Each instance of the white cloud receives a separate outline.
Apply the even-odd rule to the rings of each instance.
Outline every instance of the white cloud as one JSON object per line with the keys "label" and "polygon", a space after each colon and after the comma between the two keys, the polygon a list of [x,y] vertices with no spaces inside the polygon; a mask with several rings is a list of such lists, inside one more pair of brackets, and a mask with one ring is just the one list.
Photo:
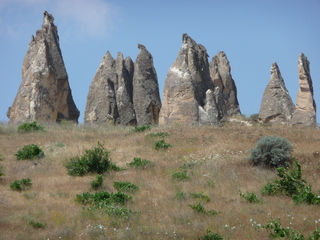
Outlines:
{"label": "white cloud", "polygon": [[61,0],[56,0],[56,11],[58,15],[59,19],[63,19],[63,22],[68,24],[74,30],[79,31],[84,34],[87,34],[94,37],[101,37],[106,36],[109,31],[112,27],[112,20],[116,12],[115,8],[105,1],[103,0],[67,0],[69,1]]}

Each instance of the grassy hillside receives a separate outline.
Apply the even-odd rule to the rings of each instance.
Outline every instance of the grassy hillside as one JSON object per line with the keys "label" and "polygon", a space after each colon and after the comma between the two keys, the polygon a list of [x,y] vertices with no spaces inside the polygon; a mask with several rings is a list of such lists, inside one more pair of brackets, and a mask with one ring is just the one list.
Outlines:
{"label": "grassy hillside", "polygon": [[[293,155],[301,164],[303,171],[302,175],[317,193],[320,189],[320,154],[320,130],[305,128],[259,126],[249,126],[239,123],[227,123],[222,127],[205,126],[197,127],[176,125],[172,126],[155,126],[144,132],[131,132],[132,128],[99,126],[99,127],[65,124],[50,126],[45,126],[45,132],[19,133],[16,126],[8,125],[0,125],[0,153],[3,159],[1,163],[5,175],[0,183],[0,239],[197,239],[203,237],[208,229],[227,239],[268,239],[269,231],[258,226],[279,218],[283,227],[289,227],[309,236],[315,229],[320,227],[320,205],[295,204],[289,196],[261,196],[261,190],[263,186],[277,177],[276,171],[251,166],[248,160],[250,151],[260,137],[274,134],[286,138],[294,147]],[[75,177],[68,175],[65,165],[71,157],[84,154],[84,150],[96,147],[99,141],[105,148],[111,151],[112,162],[126,170],[119,171],[109,171],[103,174],[105,180],[101,189],[92,191],[89,184],[96,178],[96,174]],[[133,193],[126,192],[134,198],[121,207],[133,210],[128,218],[113,216],[97,210],[89,211],[88,207],[75,201],[76,195],[85,192],[93,193],[100,191],[117,192],[113,185],[116,181],[128,181],[138,186],[139,190]],[[36,144],[43,149],[45,157],[37,160],[17,160],[15,154],[27,144]],[[10,183],[24,178],[30,178],[33,184],[30,188],[23,191],[10,190]],[[263,199],[263,203],[256,204],[250,203],[239,196],[239,192],[253,192]],[[127,165],[135,158],[146,159],[154,163],[142,168],[134,168]],[[206,211],[213,210],[220,213],[212,214],[194,211],[191,207],[198,203],[202,204]],[[173,147],[156,150],[154,143],[162,139]],[[184,171],[190,179],[173,179],[172,174]],[[46,224],[45,228],[36,229],[29,221]],[[160,132],[169,133],[161,137],[155,135]]]}

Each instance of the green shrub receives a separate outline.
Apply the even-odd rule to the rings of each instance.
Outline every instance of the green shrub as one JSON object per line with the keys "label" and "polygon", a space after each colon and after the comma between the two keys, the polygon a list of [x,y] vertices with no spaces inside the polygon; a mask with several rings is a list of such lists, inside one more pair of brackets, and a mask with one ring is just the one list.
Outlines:
{"label": "green shrub", "polygon": [[182,172],[176,172],[171,175],[172,179],[180,181],[185,181],[190,179],[189,175],[188,177],[187,175],[187,171],[185,170]]}
{"label": "green shrub", "polygon": [[32,184],[32,182],[30,178],[25,178],[27,179],[16,180],[10,183],[10,188],[13,190],[21,191],[26,189],[30,187]]}
{"label": "green shrub", "polygon": [[263,137],[257,142],[256,147],[251,150],[251,155],[248,159],[255,165],[259,165],[269,167],[276,167],[274,168],[283,167],[287,167],[290,165],[291,161],[292,145],[284,138],[274,135],[272,136],[267,136]]}
{"label": "green shrub", "polygon": [[114,182],[114,188],[118,190],[119,191],[132,192],[136,192],[139,188],[139,187],[132,183],[123,181],[119,181],[121,182]]}
{"label": "green shrub", "polygon": [[170,147],[172,147],[172,145],[167,143],[166,144],[163,138],[162,140],[160,140],[156,142],[155,143],[155,149],[157,150],[162,149],[166,149]]}
{"label": "green shrub", "polygon": [[102,187],[104,179],[105,180],[103,176],[101,175],[97,175],[95,180],[91,181],[90,186],[91,184],[91,188],[97,190],[95,189],[100,189],[98,188]]}
{"label": "green shrub", "polygon": [[262,203],[263,201],[262,199],[257,196],[257,195],[253,193],[247,192],[247,194],[245,194],[241,192],[240,193],[239,192],[240,196],[250,203]]}
{"label": "green shrub", "polygon": [[34,122],[28,123],[24,123],[18,126],[18,132],[24,133],[28,132],[43,131],[44,131],[44,127],[40,125],[39,126],[35,120]]}
{"label": "green shrub", "polygon": [[85,150],[85,152],[81,157],[79,156],[74,157],[69,159],[69,161],[66,165],[67,170],[69,175],[78,176],[82,176],[88,173],[96,173],[101,174],[105,172],[111,168],[115,168],[112,165],[110,158],[110,151],[106,150],[102,145],[102,144],[98,142],[98,146],[93,149],[87,150]]}
{"label": "green shrub", "polygon": [[202,213],[212,215],[216,215],[220,213],[221,212],[218,212],[214,210],[212,210],[206,211],[204,206],[200,203],[194,203],[196,204],[190,205],[188,206],[194,210],[194,211],[198,213]]}
{"label": "green shrub", "polygon": [[179,191],[178,193],[177,191],[175,197],[176,195],[176,199],[181,200],[186,200],[187,198],[187,197],[186,193]]}
{"label": "green shrub", "polygon": [[277,178],[274,182],[270,183],[263,187],[262,193],[268,195],[273,195],[284,194],[288,196],[292,197],[293,201],[298,204],[302,203],[311,204],[320,204],[320,198],[318,198],[318,194],[313,194],[311,187],[306,185],[306,180],[302,179],[302,172],[301,167],[298,161],[294,160],[294,165],[289,172],[283,167],[277,168],[279,180]]}
{"label": "green shrub", "polygon": [[141,126],[138,126],[131,130],[131,132],[143,132],[147,130],[151,130],[151,125],[145,125]]}
{"label": "green shrub", "polygon": [[37,222],[33,220],[32,220],[30,221],[29,222],[29,226],[30,224],[33,228],[37,229],[41,229],[39,228],[43,229],[46,228],[46,224],[40,223],[42,222]]}
{"label": "green shrub", "polygon": [[22,160],[38,158],[40,159],[40,158],[44,157],[44,153],[42,149],[38,146],[34,144],[30,144],[32,145],[27,145],[23,147],[23,149],[18,151],[15,155],[16,156],[18,160]]}
{"label": "green shrub", "polygon": [[207,230],[205,235],[202,237],[198,239],[201,240],[224,240],[224,238],[216,233],[212,232],[209,230]]}
{"label": "green shrub", "polygon": [[144,159],[138,158],[134,158],[134,160],[128,164],[131,167],[140,168],[144,168],[148,165],[152,165],[153,163],[151,161]]}
{"label": "green shrub", "polygon": [[211,200],[212,199],[208,196],[202,193],[203,192],[198,193],[194,192],[196,193],[189,193],[190,197],[194,199],[198,199],[205,202],[210,202]]}

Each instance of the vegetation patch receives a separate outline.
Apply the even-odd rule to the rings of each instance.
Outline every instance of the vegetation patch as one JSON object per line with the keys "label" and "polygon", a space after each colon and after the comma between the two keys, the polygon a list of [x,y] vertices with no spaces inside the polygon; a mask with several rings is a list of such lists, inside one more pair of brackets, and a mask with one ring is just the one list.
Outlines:
{"label": "vegetation patch", "polygon": [[45,131],[43,126],[39,125],[38,125],[36,121],[29,123],[24,123],[18,126],[18,132],[23,133],[32,132],[41,131]]}
{"label": "vegetation patch", "polygon": [[212,230],[207,230],[205,235],[199,238],[199,240],[224,240],[224,238],[218,234],[211,231]]}
{"label": "vegetation patch", "polygon": [[165,132],[158,132],[156,133],[151,133],[146,136],[149,137],[159,137],[163,138],[169,136],[169,133]]}
{"label": "vegetation patch", "polygon": [[245,194],[241,192],[239,193],[240,197],[244,198],[247,202],[252,203],[261,203],[263,202],[262,198],[260,198],[254,193],[248,192]]}
{"label": "vegetation patch", "polygon": [[211,200],[212,199],[208,196],[204,194],[202,193],[204,192],[198,192],[200,193],[195,192],[193,193],[189,193],[190,197],[194,199],[197,199],[204,202],[210,202]]}
{"label": "vegetation patch", "polygon": [[148,165],[152,165],[153,163],[154,162],[144,159],[138,158],[134,158],[134,160],[128,164],[130,167],[139,168],[144,168],[148,166]]}
{"label": "vegetation patch", "polygon": [[292,197],[293,201],[298,204],[304,203],[309,204],[314,204],[318,205],[320,202],[319,193],[317,194],[313,193],[311,186],[306,186],[306,180],[302,179],[302,173],[301,166],[298,161],[294,160],[294,165],[289,172],[283,167],[277,168],[278,174],[279,179],[275,180],[275,181],[264,186],[261,192],[266,195],[277,195],[284,194],[288,196]]}
{"label": "vegetation patch", "polygon": [[275,135],[270,136],[266,136],[261,138],[257,143],[255,148],[251,149],[251,155],[249,159],[254,165],[258,165],[262,166],[275,168],[282,167],[286,167],[290,166],[292,157],[291,156],[292,151],[293,147],[286,139]]}
{"label": "vegetation patch", "polygon": [[91,183],[90,184],[92,189],[96,190],[102,187],[103,183],[103,182],[105,179],[102,175],[98,174],[100,175],[97,175],[95,180],[91,181]]}
{"label": "vegetation patch", "polygon": [[210,211],[205,210],[205,207],[200,203],[196,203],[192,205],[190,205],[188,206],[194,210],[194,211],[198,213],[202,213],[210,215],[216,215],[220,213],[221,212],[218,212],[214,210],[208,210]]}
{"label": "vegetation patch", "polygon": [[131,132],[135,132],[135,133],[139,132],[137,133],[141,132],[144,132],[148,130],[151,130],[151,125],[144,125],[142,126],[137,126],[132,129]]}
{"label": "vegetation patch", "polygon": [[30,224],[33,228],[38,229],[42,229],[46,228],[46,224],[45,223],[37,222],[33,220],[29,221],[29,226]]}
{"label": "vegetation patch", "polygon": [[187,174],[187,170],[185,170],[181,172],[176,172],[171,175],[171,177],[173,180],[182,181],[186,181],[190,179],[190,178]]}
{"label": "vegetation patch", "polygon": [[140,189],[139,188],[138,186],[130,182],[121,181],[119,182],[114,182],[114,188],[118,190],[118,191],[131,192],[135,192]]}
{"label": "vegetation patch", "polygon": [[[4,176],[5,175],[3,171],[3,168],[0,164],[0,180],[2,180],[1,176]],[[0,157],[0,161],[3,161],[2,156],[1,154]]]}
{"label": "vegetation patch", "polygon": [[89,173],[96,173],[101,174],[109,170],[121,170],[121,169],[111,162],[110,153],[111,152],[104,148],[100,142],[98,142],[98,146],[93,149],[85,150],[85,153],[81,156],[76,156],[70,159],[66,166],[69,175],[76,176],[82,176]]}
{"label": "vegetation patch", "polygon": [[38,146],[34,144],[30,144],[23,147],[23,149],[19,150],[15,155],[17,158],[17,160],[36,159],[35,158],[41,159],[40,158],[44,157],[44,153],[42,149]]}
{"label": "vegetation patch", "polygon": [[25,179],[17,180],[16,180],[10,183],[10,188],[13,190],[19,191],[26,190],[26,189],[31,187],[32,186],[32,182],[30,178],[23,178]]}
{"label": "vegetation patch", "polygon": [[167,143],[166,144],[163,138],[162,140],[160,140],[156,142],[155,143],[155,148],[156,150],[165,149],[169,149],[167,148],[172,147],[172,145]]}

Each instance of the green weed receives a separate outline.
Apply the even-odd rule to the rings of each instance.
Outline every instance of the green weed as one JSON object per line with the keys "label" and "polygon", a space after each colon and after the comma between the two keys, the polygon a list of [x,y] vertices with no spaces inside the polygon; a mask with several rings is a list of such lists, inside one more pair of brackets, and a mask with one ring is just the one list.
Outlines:
{"label": "green weed", "polygon": [[131,132],[145,132],[147,130],[151,130],[151,125],[144,125],[142,126],[138,126],[131,130]]}
{"label": "green weed", "polygon": [[91,183],[90,184],[92,189],[96,190],[102,187],[103,183],[103,181],[106,179],[101,175],[97,175],[95,180],[91,181]]}
{"label": "green weed", "polygon": [[167,143],[166,144],[163,138],[162,140],[160,140],[156,142],[155,143],[155,149],[158,150],[162,149],[166,149],[170,147],[172,147],[172,145]]}
{"label": "green weed", "polygon": [[29,178],[24,178],[26,179],[16,180],[10,183],[10,187],[13,191],[14,190],[20,191],[25,190],[30,187],[31,187],[32,183],[31,179]]}
{"label": "green weed", "polygon": [[144,159],[138,158],[134,158],[134,160],[128,164],[131,167],[140,168],[144,168],[148,166],[148,165],[152,165],[153,163],[151,161]]}
{"label": "green weed", "polygon": [[29,226],[30,224],[33,228],[38,229],[42,229],[46,228],[46,224],[40,223],[42,222],[37,222],[33,220],[32,220],[30,221],[29,222]]}
{"label": "green weed", "polygon": [[182,171],[184,172],[176,172],[171,175],[172,179],[179,181],[186,181],[190,179],[190,178],[187,174],[187,170]]}
{"label": "green weed", "polygon": [[239,195],[247,201],[247,202],[252,203],[261,203],[264,201],[256,195],[256,194],[248,192],[245,194],[241,192],[239,192]]}
{"label": "green weed", "polygon": [[44,153],[42,149],[38,146],[34,144],[30,144],[23,147],[23,149],[19,150],[15,155],[17,158],[17,160],[36,159],[35,158],[41,159],[40,158],[44,157]]}
{"label": "green weed", "polygon": [[38,125],[36,121],[29,123],[24,123],[18,126],[18,132],[23,133],[39,131],[45,131],[43,126],[39,125]]}
{"label": "green weed", "polygon": [[224,240],[224,238],[216,233],[213,232],[209,230],[207,230],[205,235],[199,238],[199,240]]}
{"label": "green weed", "polygon": [[139,188],[139,187],[132,183],[123,181],[119,181],[121,182],[114,182],[114,188],[118,190],[119,191],[131,192],[135,192],[140,189]]}

